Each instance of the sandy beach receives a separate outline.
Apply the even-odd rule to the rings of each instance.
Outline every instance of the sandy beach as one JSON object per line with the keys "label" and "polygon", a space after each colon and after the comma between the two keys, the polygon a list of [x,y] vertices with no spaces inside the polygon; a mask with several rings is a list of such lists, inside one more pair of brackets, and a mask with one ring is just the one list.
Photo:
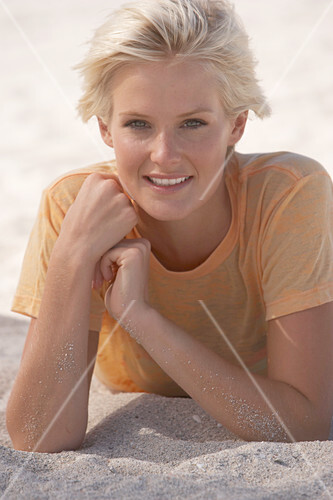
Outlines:
{"label": "sandy beach", "polygon": [[[149,394],[113,394],[94,377],[92,386],[89,408],[89,422],[86,438],[82,448],[78,451],[55,454],[30,453],[13,450],[5,428],[4,413],[8,392],[17,369],[28,322],[1,316],[0,342],[0,489],[1,499],[99,499],[103,498],[122,499],[238,499],[330,499],[333,495],[333,441],[290,443],[246,442],[239,439],[220,426],[191,399],[183,398],[170,398]],[[4,340],[8,337],[12,338],[10,343]]]}
{"label": "sandy beach", "polygon": [[[27,240],[36,215],[42,188],[64,172],[114,157],[99,137],[95,121],[83,126],[76,115],[75,106],[80,93],[80,81],[71,67],[80,60],[86,50],[85,43],[110,11],[126,1],[61,0],[49,3],[39,0],[6,0],[0,2],[0,32],[4,49],[0,55],[2,71],[0,86],[3,112],[0,139],[1,154],[0,281],[0,499],[88,499],[92,498],[133,499],[266,499],[333,498],[333,441],[290,443],[246,442],[229,433],[190,399],[164,397],[148,394],[112,393],[93,377],[89,408],[89,421],[86,439],[80,451],[55,454],[28,453],[14,450],[5,426],[5,408],[19,364],[29,320],[9,312]],[[266,121],[251,120],[238,149],[242,152],[290,150],[315,158],[333,175],[332,129],[333,103],[331,62],[333,50],[333,2],[329,0],[296,0],[291,3],[286,0],[235,0],[235,5],[249,32],[259,62],[258,73],[273,108],[273,116]]]}

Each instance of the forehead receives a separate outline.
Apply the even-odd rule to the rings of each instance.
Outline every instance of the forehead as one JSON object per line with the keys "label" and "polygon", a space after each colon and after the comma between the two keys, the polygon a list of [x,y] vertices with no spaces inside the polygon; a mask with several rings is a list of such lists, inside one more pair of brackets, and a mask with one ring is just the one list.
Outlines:
{"label": "forehead", "polygon": [[113,80],[112,93],[113,108],[116,112],[126,108],[131,109],[135,106],[141,109],[155,106],[164,107],[170,111],[174,108],[181,114],[181,110],[188,111],[190,107],[212,106],[217,105],[219,99],[215,77],[212,73],[206,70],[200,62],[181,62],[174,64],[163,60],[163,62],[139,63],[120,69]]}

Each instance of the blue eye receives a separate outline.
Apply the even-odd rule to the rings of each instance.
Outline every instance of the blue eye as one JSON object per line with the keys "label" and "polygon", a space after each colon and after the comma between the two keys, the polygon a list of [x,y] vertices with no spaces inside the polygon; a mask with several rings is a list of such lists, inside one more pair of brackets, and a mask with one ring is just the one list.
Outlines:
{"label": "blue eye", "polygon": [[125,127],[133,128],[134,129],[142,129],[146,128],[146,122],[141,120],[133,120],[125,124]]}
{"label": "blue eye", "polygon": [[191,120],[187,120],[184,125],[185,128],[195,129],[200,127],[201,126],[206,125],[206,123],[200,120],[192,119]]}

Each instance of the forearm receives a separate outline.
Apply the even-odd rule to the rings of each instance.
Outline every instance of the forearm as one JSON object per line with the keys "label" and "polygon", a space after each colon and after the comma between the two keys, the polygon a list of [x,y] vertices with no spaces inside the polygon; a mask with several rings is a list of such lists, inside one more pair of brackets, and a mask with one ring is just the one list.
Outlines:
{"label": "forearm", "polygon": [[140,316],[135,323],[135,336],[147,351],[169,376],[175,380],[193,399],[213,417],[231,431],[246,440],[282,441],[319,439],[315,421],[315,412],[307,398],[289,385],[263,376],[250,374],[241,367],[229,363],[151,308],[147,308],[145,314]]}
{"label": "forearm", "polygon": [[87,370],[87,350],[91,291],[92,269],[85,265],[78,265],[77,261],[55,248],[50,261],[39,317],[31,334],[31,340],[26,346],[18,373],[7,408],[7,426],[15,447],[28,450],[43,451],[55,451],[77,447],[84,437],[87,421],[88,391]]}

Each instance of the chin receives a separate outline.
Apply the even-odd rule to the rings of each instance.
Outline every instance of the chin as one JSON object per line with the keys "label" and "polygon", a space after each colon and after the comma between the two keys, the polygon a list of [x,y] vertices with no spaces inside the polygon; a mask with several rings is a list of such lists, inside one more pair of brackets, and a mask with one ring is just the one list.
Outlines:
{"label": "chin", "polygon": [[185,219],[187,217],[179,215],[171,216],[155,216],[154,219],[157,220],[165,222],[180,221]]}
{"label": "chin", "polygon": [[144,207],[140,207],[143,212],[150,217],[158,221],[164,222],[168,222],[184,220],[190,215],[192,211],[188,210],[161,210],[160,208],[155,210],[151,208],[146,211]]}
{"label": "chin", "polygon": [[181,214],[175,214],[173,215],[169,214],[165,214],[149,213],[148,215],[156,220],[165,222],[178,221],[183,220],[187,217]]}

